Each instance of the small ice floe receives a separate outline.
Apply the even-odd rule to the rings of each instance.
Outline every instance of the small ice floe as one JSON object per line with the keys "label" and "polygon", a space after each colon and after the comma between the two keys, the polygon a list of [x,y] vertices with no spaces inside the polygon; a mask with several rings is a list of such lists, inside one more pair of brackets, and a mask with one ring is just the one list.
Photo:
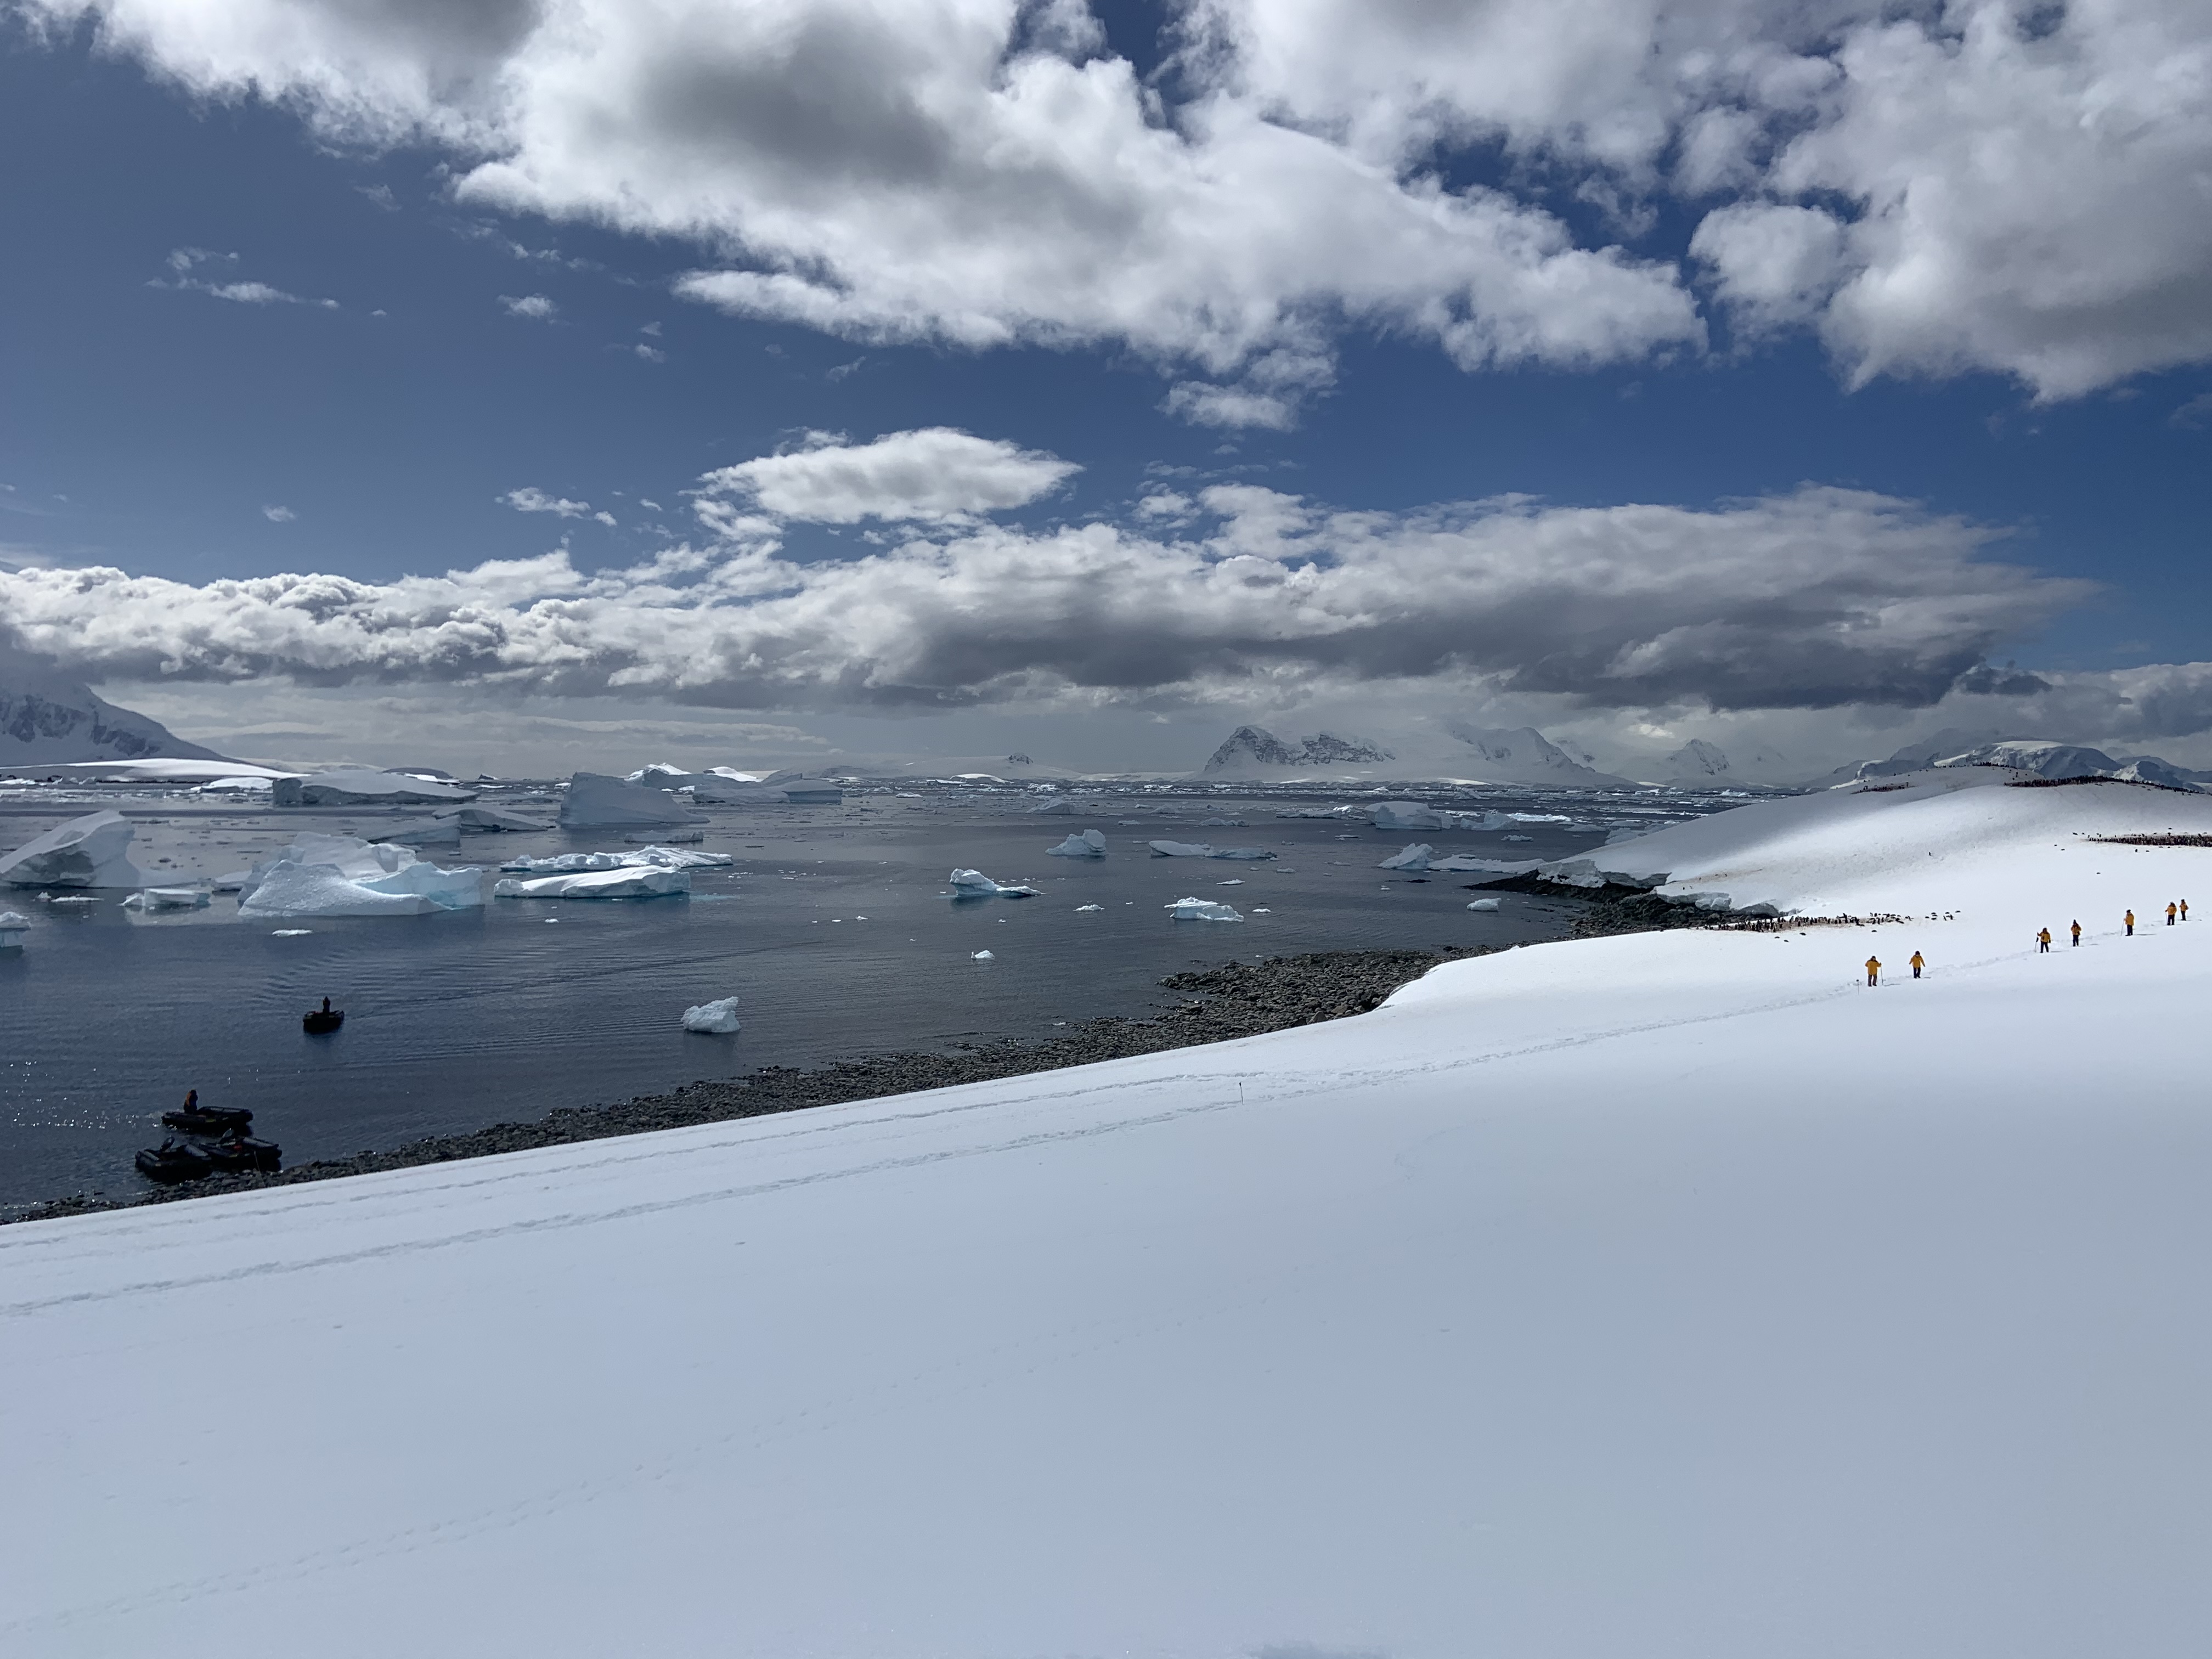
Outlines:
{"label": "small ice floe", "polygon": [[529,878],[503,878],[493,889],[495,897],[545,899],[638,899],[690,894],[691,883],[688,872],[649,866],[585,871]]}
{"label": "small ice floe", "polygon": [[1035,896],[1037,890],[1025,885],[1001,885],[976,869],[953,869],[947,879],[953,890],[949,896],[957,899],[982,898],[994,896],[1018,897]]}
{"label": "small ice floe", "polygon": [[1243,878],[1226,878],[1217,882],[1218,885],[1227,886],[1245,884]]}
{"label": "small ice floe", "polygon": [[131,896],[122,902],[125,908],[151,912],[205,908],[211,900],[209,890],[196,888],[148,888]]}
{"label": "small ice floe", "polygon": [[228,894],[240,891],[253,880],[252,872],[249,870],[226,872],[216,876],[210,882],[211,891]]}
{"label": "small ice floe", "polygon": [[1255,908],[1253,914],[1257,915],[1272,914],[1271,908],[1262,907]]}
{"label": "small ice floe", "polygon": [[276,938],[291,938],[308,936],[313,930],[302,928],[273,929],[270,936]]}
{"label": "small ice floe", "polygon": [[1102,832],[1094,829],[1078,833],[1072,833],[1061,842],[1048,848],[1047,853],[1055,856],[1085,858],[1103,858],[1107,855],[1106,842]]}
{"label": "small ice floe", "polygon": [[1026,810],[1032,815],[1072,815],[1075,810],[1074,802],[1064,798],[1045,799]]}
{"label": "small ice floe", "polygon": [[1200,899],[1195,896],[1187,896],[1164,907],[1171,912],[1172,919],[1178,921],[1193,920],[1218,922],[1243,922],[1244,917],[1231,905]]}
{"label": "small ice floe", "polygon": [[1420,872],[1428,871],[1436,849],[1428,843],[1414,843],[1407,846],[1401,852],[1380,861],[1379,868],[1412,872]]}
{"label": "small ice floe", "polygon": [[1500,900],[1494,897],[1479,899],[1470,902],[1466,907],[1469,911],[1479,912],[1498,912],[1501,907]]}
{"label": "small ice floe", "polygon": [[1528,842],[1533,838],[1526,835],[1514,834],[1508,834],[1502,838],[1506,842]]}
{"label": "small ice floe", "polygon": [[519,857],[505,861],[499,866],[503,872],[530,875],[549,875],[640,868],[677,870],[730,866],[734,861],[732,854],[708,853],[650,843],[629,853],[571,853],[541,858]]}
{"label": "small ice floe", "polygon": [[995,960],[994,953],[988,949],[971,953],[971,960],[984,962]]}
{"label": "small ice floe", "polygon": [[1091,903],[1076,907],[1076,913],[1080,914],[1089,912],[1103,912],[1103,906],[1095,903]]}
{"label": "small ice floe", "polygon": [[32,927],[29,918],[15,911],[0,911],[0,951],[20,948]]}
{"label": "small ice floe", "polygon": [[684,1031],[701,1034],[726,1035],[737,1033],[741,1028],[738,1014],[738,997],[731,996],[687,1008],[683,1014],[681,1023]]}

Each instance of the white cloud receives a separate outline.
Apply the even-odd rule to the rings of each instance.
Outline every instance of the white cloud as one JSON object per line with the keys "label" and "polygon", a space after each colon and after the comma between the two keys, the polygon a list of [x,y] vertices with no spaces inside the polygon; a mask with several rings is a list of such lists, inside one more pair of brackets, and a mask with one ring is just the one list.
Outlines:
{"label": "white cloud", "polygon": [[275,523],[286,523],[294,521],[298,515],[288,506],[275,504],[263,506],[261,511],[265,519]]}
{"label": "white cloud", "polygon": [[667,359],[667,353],[641,342],[635,343],[632,349],[635,356],[642,361],[656,363],[665,362]]}
{"label": "white cloud", "polygon": [[558,306],[548,296],[534,294],[522,296],[499,295],[500,305],[512,316],[530,320],[550,321],[558,314]]}
{"label": "white cloud", "polygon": [[580,518],[592,515],[591,503],[551,495],[536,487],[524,487],[508,492],[497,500],[520,512],[532,514],[553,514],[563,518]]}
{"label": "white cloud", "polygon": [[[981,523],[892,544],[855,558],[801,562],[782,554],[771,520],[728,513],[723,542],[673,548],[635,568],[585,574],[563,552],[386,583],[298,574],[187,584],[105,568],[15,572],[0,578],[0,625],[96,678],[239,679],[282,673],[314,683],[458,682],[752,708],[1212,706],[1365,685],[1425,688],[1429,696],[1509,695],[1608,707],[1705,704],[1726,708],[1924,706],[1973,684],[1984,654],[2085,596],[2086,588],[1984,558],[1994,532],[1879,495],[1818,489],[1706,512],[1662,506],[1555,509],[1516,501],[1449,505],[1409,513],[1338,512],[1252,485],[1151,502],[1152,532],[1103,522],[1036,532]],[[836,487],[784,476],[809,512]],[[2212,708],[2191,684],[2170,694],[2174,707]]]}
{"label": "white cloud", "polygon": [[[2198,0],[1182,0],[1173,74],[1141,84],[1079,0],[492,0],[443,7],[348,0],[20,0],[34,17],[98,20],[104,38],[203,96],[281,100],[339,142],[445,145],[466,200],[688,241],[706,253],[678,292],[726,309],[877,341],[1127,344],[1170,371],[1173,407],[1197,420],[1280,425],[1330,380],[1335,337],[1350,326],[1429,341],[1463,366],[1613,363],[1702,345],[1704,325],[1676,267],[1637,239],[1669,194],[1709,216],[1697,250],[1747,331],[1815,329],[1851,377],[1996,370],[2055,398],[2212,355],[2212,10]],[[1578,242],[1548,201],[1594,204],[1617,228]],[[1460,156],[1504,155],[1492,185],[1444,183]],[[1270,382],[1264,364],[1304,366]]]}
{"label": "white cloud", "polygon": [[335,299],[307,299],[258,281],[246,280],[218,283],[193,274],[210,263],[235,264],[240,257],[235,252],[218,253],[195,247],[183,247],[172,251],[166,262],[175,275],[170,279],[158,279],[150,285],[203,293],[231,302],[254,305],[287,304],[306,305],[329,309],[340,309]]}
{"label": "white cloud", "polygon": [[810,433],[804,447],[720,469],[702,479],[702,507],[709,524],[720,523],[732,497],[780,518],[845,525],[866,520],[960,522],[989,512],[1025,505],[1056,489],[1081,468],[1055,456],[951,428],[935,428],[887,434],[865,445],[852,446],[839,434]]}

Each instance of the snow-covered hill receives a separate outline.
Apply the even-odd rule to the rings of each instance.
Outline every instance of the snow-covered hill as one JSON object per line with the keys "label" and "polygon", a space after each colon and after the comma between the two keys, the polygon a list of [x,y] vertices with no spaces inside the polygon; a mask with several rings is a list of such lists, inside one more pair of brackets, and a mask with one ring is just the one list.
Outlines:
{"label": "snow-covered hill", "polygon": [[[2168,898],[2212,899],[2212,848],[2107,843],[2094,835],[2212,834],[2212,800],[2123,785],[1956,787],[1959,780],[1759,804],[1606,850],[1675,878],[1812,909],[1953,916],[1884,927],[1652,933],[1540,946],[1445,965],[1362,1018],[985,1086],[0,1231],[1,1647],[43,1655],[524,1654],[1334,1656],[1771,1659],[1776,1656],[2193,1659],[2212,1620],[2212,1439],[2202,1429],[2212,1380],[2212,1129],[2197,1036],[2212,978],[2212,915],[2165,927]],[[2036,955],[2030,935],[2080,917],[2086,941]]]}
{"label": "snow-covered hill", "polygon": [[183,741],[152,719],[110,704],[49,664],[0,642],[0,770],[37,763],[142,759],[160,757],[184,759],[218,758],[212,750]]}
{"label": "snow-covered hill", "polygon": [[1546,787],[1626,787],[1627,780],[1597,769],[1571,756],[1534,728],[1490,728],[1448,720],[1440,730],[1391,738],[1387,743],[1324,732],[1287,743],[1263,726],[1241,726],[1216,750],[1196,776],[1203,780],[1231,779],[1277,781],[1310,778],[1342,781],[1468,781]]}

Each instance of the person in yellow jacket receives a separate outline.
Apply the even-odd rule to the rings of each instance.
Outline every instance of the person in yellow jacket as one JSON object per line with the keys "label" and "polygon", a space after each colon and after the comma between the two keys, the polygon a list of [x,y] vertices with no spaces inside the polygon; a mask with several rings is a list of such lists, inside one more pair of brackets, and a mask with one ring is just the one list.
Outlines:
{"label": "person in yellow jacket", "polygon": [[2049,953],[2053,938],[2048,928],[2039,929],[2036,937],[2039,947],[2039,953]]}
{"label": "person in yellow jacket", "polygon": [[2071,923],[2071,945],[2075,947],[2079,945],[2082,931],[2081,924],[2077,919]]}
{"label": "person in yellow jacket", "polygon": [[2124,921],[2126,936],[2132,937],[2136,921],[2135,913],[2130,908],[2125,912]]}
{"label": "person in yellow jacket", "polygon": [[2170,927],[2175,925],[2177,907],[2174,902],[2170,902],[2166,908],[2166,924]]}
{"label": "person in yellow jacket", "polygon": [[1911,957],[1909,963],[1913,978],[1917,980],[1921,978],[1925,963],[1923,955],[1917,949]]}
{"label": "person in yellow jacket", "polygon": [[1866,960],[1867,983],[1869,988],[1878,985],[1878,977],[1881,964],[1877,957],[1871,956]]}

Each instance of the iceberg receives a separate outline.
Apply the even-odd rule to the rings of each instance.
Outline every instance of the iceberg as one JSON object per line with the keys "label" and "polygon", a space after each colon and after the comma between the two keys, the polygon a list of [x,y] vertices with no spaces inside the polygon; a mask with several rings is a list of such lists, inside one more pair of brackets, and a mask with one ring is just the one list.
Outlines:
{"label": "iceberg", "polygon": [[200,888],[147,888],[123,900],[123,907],[147,912],[204,908],[210,902],[210,890]]}
{"label": "iceberg", "polygon": [[0,911],[0,950],[20,948],[31,927],[30,920],[20,913],[10,911]]}
{"label": "iceberg", "polygon": [[688,1032],[714,1035],[735,1034],[741,1029],[738,1013],[738,998],[732,996],[686,1008],[682,1018],[682,1028]]}
{"label": "iceberg", "polygon": [[148,879],[130,860],[127,851],[135,831],[120,813],[106,810],[76,818],[38,837],[0,860],[0,883],[20,887],[140,888]]}
{"label": "iceberg", "polygon": [[689,807],[663,789],[647,787],[605,775],[579,772],[572,776],[559,811],[558,821],[562,828],[624,828],[682,823],[692,821]]}
{"label": "iceberg", "polygon": [[277,777],[272,782],[272,803],[277,807],[459,804],[474,799],[475,792],[409,775],[365,769],[349,769],[298,776]]}
{"label": "iceberg", "polygon": [[1479,899],[1470,902],[1466,907],[1469,911],[1480,912],[1498,912],[1501,907],[1501,901],[1494,897]]}
{"label": "iceberg", "polygon": [[368,837],[371,842],[393,842],[414,847],[441,845],[458,849],[461,836],[461,828],[457,820],[435,817],[404,821]]}
{"label": "iceberg", "polygon": [[1183,842],[1169,840],[1155,840],[1147,843],[1155,856],[1176,857],[1197,857],[1242,860],[1261,860],[1275,859],[1276,855],[1273,851],[1262,848],[1217,848],[1209,844]]}
{"label": "iceberg", "polygon": [[1186,896],[1164,908],[1170,911],[1174,921],[1197,920],[1218,922],[1242,922],[1245,918],[1231,905],[1202,900],[1194,896]]}
{"label": "iceberg", "polygon": [[975,869],[955,869],[947,878],[955,891],[950,896],[957,899],[995,896],[1019,897],[1034,896],[1036,890],[1030,887],[1002,885]]}
{"label": "iceberg", "polygon": [[1054,798],[1042,801],[1027,809],[1031,815],[1072,815],[1075,810],[1074,802],[1064,798]]}
{"label": "iceberg", "polygon": [[734,863],[732,855],[649,844],[635,852],[565,854],[541,858],[520,857],[503,862],[499,868],[505,872],[545,875],[622,869],[655,868],[676,870],[729,866]]}
{"label": "iceberg", "polygon": [[499,880],[494,889],[494,896],[509,898],[585,899],[623,899],[688,895],[691,886],[690,875],[684,871],[647,866],[587,871],[526,879],[509,878]]}
{"label": "iceberg", "polygon": [[1409,844],[1400,853],[1380,861],[1379,868],[1411,872],[1421,872],[1428,871],[1436,849],[1429,843]]}
{"label": "iceberg", "polygon": [[1444,827],[1442,817],[1437,811],[1421,803],[1408,801],[1383,801],[1376,804],[1372,810],[1372,823],[1376,830],[1438,830]]}
{"label": "iceberg", "polygon": [[452,818],[465,831],[526,833],[548,830],[555,827],[550,820],[538,819],[506,809],[477,805],[464,806],[453,811],[435,816]]}
{"label": "iceberg", "polygon": [[987,949],[971,953],[971,959],[981,962],[992,961],[995,959],[993,952]]}
{"label": "iceberg", "polygon": [[384,893],[350,878],[333,866],[280,860],[264,873],[254,889],[240,904],[239,915],[249,919],[304,917],[365,917],[431,915],[447,908],[422,893]]}
{"label": "iceberg", "polygon": [[1072,833],[1062,842],[1047,849],[1049,855],[1081,858],[1103,858],[1106,856],[1106,842],[1102,832],[1094,828],[1079,833]]}

